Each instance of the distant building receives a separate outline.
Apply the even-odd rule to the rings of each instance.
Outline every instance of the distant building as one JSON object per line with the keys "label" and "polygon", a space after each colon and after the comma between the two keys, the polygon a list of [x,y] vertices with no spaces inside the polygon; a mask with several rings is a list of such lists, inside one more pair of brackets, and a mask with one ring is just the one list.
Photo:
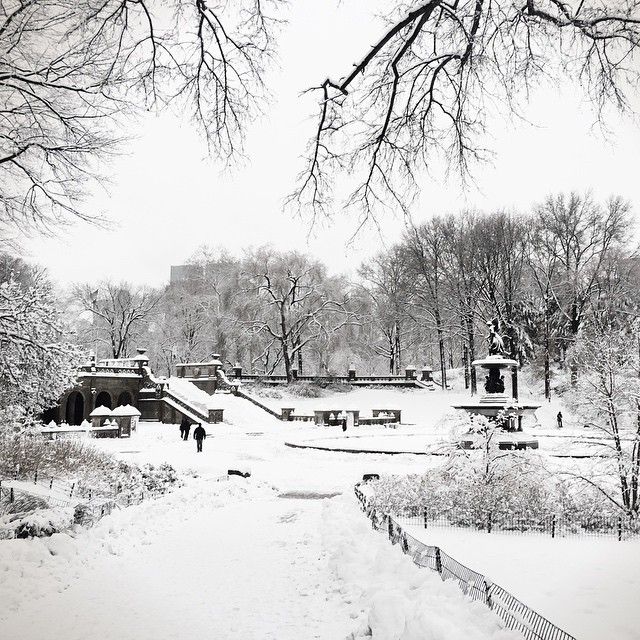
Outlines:
{"label": "distant building", "polygon": [[182,282],[186,282],[202,278],[203,274],[202,266],[195,264],[186,264],[184,265],[171,265],[170,270],[170,283],[172,284]]}

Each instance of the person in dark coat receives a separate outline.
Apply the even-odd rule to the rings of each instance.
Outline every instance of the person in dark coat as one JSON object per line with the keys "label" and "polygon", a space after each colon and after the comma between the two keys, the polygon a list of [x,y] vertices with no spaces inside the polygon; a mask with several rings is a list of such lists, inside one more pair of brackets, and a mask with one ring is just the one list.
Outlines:
{"label": "person in dark coat", "polygon": [[185,432],[187,432],[189,428],[189,424],[188,420],[185,415],[184,417],[183,415],[180,425],[180,437],[182,440],[186,440]]}
{"label": "person in dark coat", "polygon": [[187,441],[189,437],[190,430],[191,424],[188,419],[185,418],[186,422],[186,424],[184,434],[184,440]]}
{"label": "person in dark coat", "polygon": [[561,412],[559,411],[557,415],[557,426],[558,428],[562,428],[563,426],[563,417]]}
{"label": "person in dark coat", "polygon": [[203,425],[199,424],[194,431],[194,439],[196,439],[197,445],[197,452],[202,452],[202,445],[203,441],[206,437],[206,430],[201,426]]}

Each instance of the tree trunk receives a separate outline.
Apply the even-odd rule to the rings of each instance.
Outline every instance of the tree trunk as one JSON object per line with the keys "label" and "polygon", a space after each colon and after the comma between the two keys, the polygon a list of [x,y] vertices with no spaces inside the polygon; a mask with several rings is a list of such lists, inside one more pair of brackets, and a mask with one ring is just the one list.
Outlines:
{"label": "tree trunk", "polygon": [[545,399],[551,401],[550,370],[550,351],[549,328],[549,309],[548,304],[545,304],[544,340],[544,389]]}
{"label": "tree trunk", "polygon": [[288,346],[286,341],[282,341],[282,347],[283,359],[285,371],[286,378],[288,383],[292,382],[293,378],[291,370],[291,360]]}
{"label": "tree trunk", "polygon": [[441,380],[441,385],[443,390],[446,390],[447,386],[447,371],[445,355],[445,351],[444,336],[442,328],[440,321],[439,314],[436,316],[437,326],[438,341],[439,351],[440,366]]}
{"label": "tree trunk", "polygon": [[463,365],[464,375],[465,389],[469,389],[470,383],[469,363],[468,354],[468,348],[465,342],[463,345]]}
{"label": "tree trunk", "polygon": [[468,351],[470,374],[471,395],[475,395],[477,391],[477,385],[475,368],[471,365],[475,359],[475,338],[474,329],[473,314],[469,313],[467,316],[466,320]]}
{"label": "tree trunk", "polygon": [[291,382],[293,378],[291,370],[291,356],[290,358],[288,339],[289,341],[289,335],[287,331],[287,324],[284,306],[280,304],[280,326],[281,332],[280,339],[287,383]]}
{"label": "tree trunk", "polygon": [[395,375],[399,375],[401,366],[401,354],[400,331],[400,327],[396,321],[395,328],[395,338],[394,342],[395,358]]}

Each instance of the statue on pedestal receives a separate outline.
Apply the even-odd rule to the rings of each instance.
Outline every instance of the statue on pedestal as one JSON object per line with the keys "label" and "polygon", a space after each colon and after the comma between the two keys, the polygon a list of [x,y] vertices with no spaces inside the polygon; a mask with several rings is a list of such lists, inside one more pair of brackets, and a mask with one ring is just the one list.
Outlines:
{"label": "statue on pedestal", "polygon": [[503,338],[499,335],[500,327],[500,322],[498,318],[495,318],[486,324],[489,326],[489,334],[487,338],[489,345],[489,355],[506,355],[505,347]]}

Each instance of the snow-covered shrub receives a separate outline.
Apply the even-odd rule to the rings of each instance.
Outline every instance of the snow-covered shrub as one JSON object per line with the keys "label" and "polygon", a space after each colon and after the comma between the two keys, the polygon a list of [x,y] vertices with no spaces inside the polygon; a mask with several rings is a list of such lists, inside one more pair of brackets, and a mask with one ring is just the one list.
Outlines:
{"label": "snow-covered shrub", "polygon": [[147,465],[140,467],[117,460],[111,456],[96,449],[90,443],[74,440],[63,440],[47,441],[38,436],[20,435],[0,437],[0,478],[17,478],[33,479],[36,473],[41,479],[51,477],[65,480],[76,485],[75,495],[82,495],[90,490],[93,496],[110,495],[117,491],[137,498],[144,493],[163,493],[169,490],[179,481],[176,472],[170,465],[165,464],[157,466]]}
{"label": "snow-covered shrub", "polygon": [[176,470],[170,464],[164,463],[157,466],[148,464],[144,465],[141,470],[142,479],[146,490],[155,493],[164,493],[171,489],[178,482],[178,478]]}
{"label": "snow-covered shrub", "polygon": [[65,342],[65,329],[56,308],[50,285],[43,277],[37,277],[28,286],[14,280],[0,283],[0,349],[2,353],[0,364],[0,409],[4,410],[4,415],[0,416],[0,433],[7,429],[14,417],[9,409],[19,406],[30,415],[34,415],[55,403],[63,392],[74,385],[80,360],[80,348]]}
{"label": "snow-covered shrub", "polygon": [[0,539],[39,537],[48,536],[72,528],[74,521],[74,510],[70,508],[59,508],[53,509],[45,508],[22,514],[0,517]]}

